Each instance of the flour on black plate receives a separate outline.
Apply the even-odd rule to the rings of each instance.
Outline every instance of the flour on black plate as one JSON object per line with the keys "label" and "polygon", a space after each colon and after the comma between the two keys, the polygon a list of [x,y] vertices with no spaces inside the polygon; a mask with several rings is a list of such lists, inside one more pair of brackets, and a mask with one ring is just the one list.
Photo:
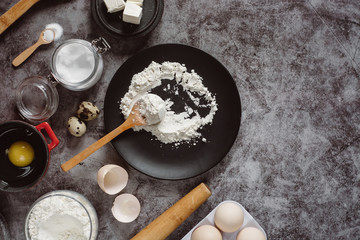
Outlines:
{"label": "flour on black plate", "polygon": [[[166,106],[166,111],[164,119],[159,123],[154,125],[134,127],[134,131],[144,130],[150,132],[160,141],[164,143],[174,143],[177,145],[183,143],[189,143],[195,139],[200,139],[204,142],[208,141],[202,135],[199,130],[205,126],[212,124],[214,116],[218,109],[215,96],[203,84],[202,77],[197,74],[194,70],[188,72],[185,65],[175,62],[164,62],[161,64],[153,62],[146,68],[133,76],[128,92],[124,96],[121,100],[120,107],[126,119],[127,118],[135,102],[145,95],[151,92],[156,94],[160,90],[159,94],[165,100]],[[184,97],[179,101],[180,95]],[[181,104],[181,110],[178,109]]]}

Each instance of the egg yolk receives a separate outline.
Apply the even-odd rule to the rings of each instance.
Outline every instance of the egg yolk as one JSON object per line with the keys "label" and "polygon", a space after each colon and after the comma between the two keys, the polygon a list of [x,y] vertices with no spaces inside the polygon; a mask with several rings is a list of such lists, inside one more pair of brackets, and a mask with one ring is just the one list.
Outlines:
{"label": "egg yolk", "polygon": [[31,145],[28,143],[24,141],[17,141],[12,144],[8,150],[8,157],[11,163],[16,166],[19,167],[24,167],[30,165],[34,158],[34,151]]}

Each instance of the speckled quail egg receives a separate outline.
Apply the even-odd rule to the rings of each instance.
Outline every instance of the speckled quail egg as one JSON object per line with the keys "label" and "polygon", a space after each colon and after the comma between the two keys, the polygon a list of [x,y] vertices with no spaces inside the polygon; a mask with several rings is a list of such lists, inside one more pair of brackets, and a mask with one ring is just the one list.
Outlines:
{"label": "speckled quail egg", "polygon": [[86,133],[86,126],[84,122],[78,118],[73,116],[68,119],[68,129],[70,133],[74,136],[79,137]]}
{"label": "speckled quail egg", "polygon": [[77,111],[77,115],[80,119],[84,121],[88,121],[93,120],[97,118],[100,112],[97,106],[96,106],[92,103],[87,101],[83,101],[79,106],[79,108]]}

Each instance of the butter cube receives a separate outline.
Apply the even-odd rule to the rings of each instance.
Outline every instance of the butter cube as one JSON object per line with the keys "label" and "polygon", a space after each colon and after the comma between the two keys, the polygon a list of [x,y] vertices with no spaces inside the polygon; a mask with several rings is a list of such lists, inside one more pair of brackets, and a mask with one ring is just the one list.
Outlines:
{"label": "butter cube", "polygon": [[142,17],[142,8],[136,4],[131,2],[126,2],[124,11],[123,12],[123,21],[128,23],[137,24],[137,25],[140,24],[140,21]]}
{"label": "butter cube", "polygon": [[124,9],[125,8],[125,4],[124,0],[104,0],[104,2],[107,8],[109,13],[112,13],[120,11]]}
{"label": "butter cube", "polygon": [[133,3],[141,7],[143,6],[143,0],[127,0],[127,3]]}

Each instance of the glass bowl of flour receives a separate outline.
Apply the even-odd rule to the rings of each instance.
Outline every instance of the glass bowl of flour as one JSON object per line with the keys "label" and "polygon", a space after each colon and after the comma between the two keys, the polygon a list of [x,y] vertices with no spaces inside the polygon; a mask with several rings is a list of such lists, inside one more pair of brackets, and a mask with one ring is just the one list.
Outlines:
{"label": "glass bowl of flour", "polygon": [[82,195],[76,192],[67,190],[57,190],[48,193],[40,197],[31,207],[27,215],[25,223],[25,235],[27,240],[60,240],[64,239],[71,240],[94,240],[97,238],[98,230],[98,218],[95,210],[91,203]]}

